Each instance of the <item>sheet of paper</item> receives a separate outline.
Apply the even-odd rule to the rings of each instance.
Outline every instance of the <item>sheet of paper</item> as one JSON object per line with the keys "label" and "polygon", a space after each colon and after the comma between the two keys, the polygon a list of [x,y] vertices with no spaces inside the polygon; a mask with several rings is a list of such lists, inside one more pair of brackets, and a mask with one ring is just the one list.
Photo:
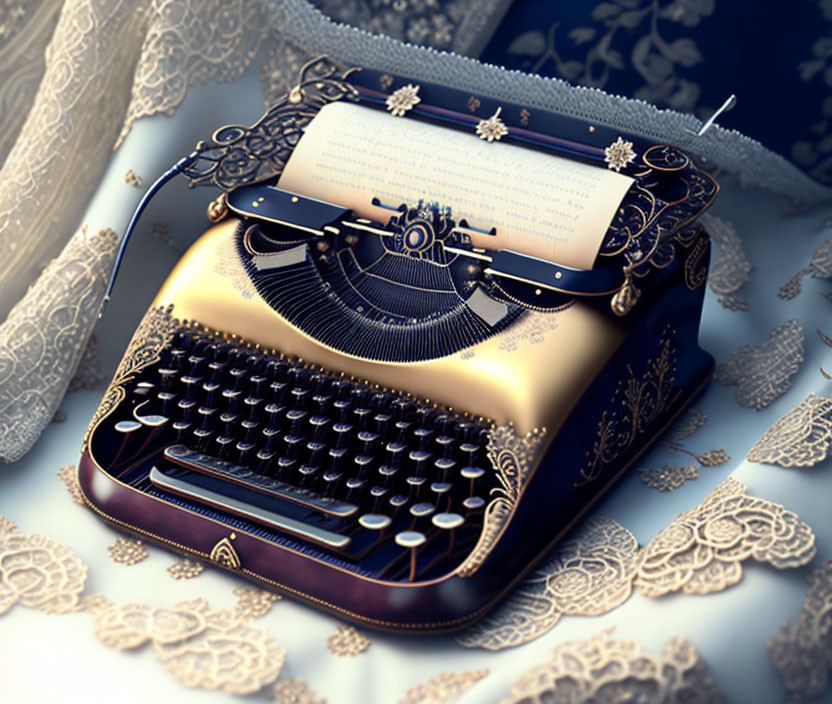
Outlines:
{"label": "sheet of paper", "polygon": [[509,249],[576,268],[591,268],[607,228],[633,180],[627,176],[551,154],[500,142],[487,143],[473,132],[467,133],[341,101],[325,106],[306,129],[279,179],[279,188],[349,207],[361,216],[385,223],[391,212],[371,205],[374,196],[387,206],[416,205],[420,199],[451,207],[454,220],[467,219],[470,225],[487,230],[495,227],[497,234],[472,236],[473,245],[491,249]]}

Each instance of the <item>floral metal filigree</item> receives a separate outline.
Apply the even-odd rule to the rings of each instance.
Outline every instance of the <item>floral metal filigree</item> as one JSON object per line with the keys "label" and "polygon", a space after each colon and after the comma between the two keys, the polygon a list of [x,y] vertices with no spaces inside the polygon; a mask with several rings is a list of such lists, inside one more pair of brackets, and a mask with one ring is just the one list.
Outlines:
{"label": "floral metal filigree", "polygon": [[355,627],[342,625],[337,628],[336,632],[327,639],[327,648],[334,654],[339,657],[356,656],[364,652],[371,644],[369,639],[354,628]]}
{"label": "floral metal filigree", "polygon": [[617,384],[608,408],[602,414],[598,426],[597,439],[587,454],[588,464],[579,470],[580,479],[575,486],[585,485],[599,478],[605,466],[613,462],[631,447],[638,438],[652,427],[653,423],[669,408],[678,396],[679,391],[675,391],[676,350],[673,344],[675,332],[668,326],[661,337],[659,353],[654,359],[648,359],[644,374],[638,379],[631,367],[627,366],[627,376]]}
{"label": "floral metal filigree", "polygon": [[809,578],[809,588],[799,619],[793,626],[783,623],[782,633],[772,637],[767,643],[771,659],[792,699],[798,701],[819,697],[826,692],[832,667],[832,559],[821,568],[813,571]]}
{"label": "floral metal filigree", "polygon": [[775,464],[788,468],[812,466],[826,459],[829,455],[832,438],[832,398],[810,395],[776,422],[753,447],[747,455],[747,459],[752,462]]}
{"label": "floral metal filigree", "polygon": [[420,87],[419,85],[408,84],[394,91],[386,100],[387,109],[394,116],[403,116],[422,100],[418,94]]}
{"label": "floral metal filigree", "polygon": [[61,614],[78,610],[80,606],[80,595],[84,590],[87,573],[87,567],[75,553],[64,545],[43,535],[22,533],[10,519],[3,516],[0,520],[0,615],[16,604],[52,614]]}
{"label": "floral metal filigree", "polygon": [[234,239],[230,237],[221,239],[217,245],[213,272],[227,279],[243,299],[250,299],[258,293],[241,262],[240,257],[236,254]]}
{"label": "floral metal filigree", "polygon": [[508,134],[509,130],[504,123],[499,117],[502,108],[498,108],[494,114],[488,118],[479,121],[476,127],[476,133],[480,138],[489,142],[498,141],[504,136]]}
{"label": "floral metal filigree", "polygon": [[310,689],[308,684],[303,680],[299,678],[281,680],[275,684],[272,690],[272,698],[273,704],[326,704],[326,700],[318,695]]}
{"label": "floral metal filigree", "polygon": [[768,563],[779,569],[801,566],[810,561],[815,553],[815,537],[810,527],[795,514],[775,503],[748,495],[746,486],[732,477],[720,484],[697,508],[681,514],[654,538],[640,554],[634,582],[646,596],[655,597],[680,590],[687,594],[706,594],[720,591],[739,582],[742,574],[741,562],[749,558]]}
{"label": "floral metal filigree", "polygon": [[512,424],[505,426],[496,426],[490,430],[487,446],[487,455],[495,471],[499,486],[491,490],[496,495],[485,508],[482,532],[474,548],[457,570],[457,574],[464,577],[474,574],[491,551],[509,518],[536,462],[546,430],[535,429],[524,436],[518,436]]}
{"label": "floral metal filigree", "polygon": [[125,395],[123,384],[145,367],[157,361],[161,351],[172,337],[176,330],[182,327],[182,323],[171,315],[174,306],[160,306],[149,309],[138,326],[106,391],[87,429],[83,444],[86,448],[92,429],[118,405]]}
{"label": "floral metal filigree", "polygon": [[771,331],[770,336],[760,347],[746,345],[734,351],[730,360],[718,365],[713,378],[722,385],[737,385],[736,400],[740,405],[758,410],[764,408],[788,391],[792,384],[792,378],[797,372],[803,360],[805,334],[802,325],[795,319],[791,319]]}
{"label": "floral metal filigree", "polygon": [[747,257],[741,240],[731,222],[710,214],[704,214],[701,221],[718,250],[718,255],[711,264],[707,284],[716,295],[719,302],[728,309],[738,311],[748,311],[748,303],[737,295],[740,288],[749,280],[752,266]]}
{"label": "floral metal filigree", "polygon": [[301,138],[304,129],[323,106],[340,99],[357,98],[357,90],[346,81],[351,70],[345,70],[327,57],[318,57],[303,66],[297,83],[288,94],[278,101],[251,127],[232,125],[221,128],[213,135],[211,143],[197,145],[200,156],[196,162],[184,169],[183,173],[194,185],[211,183],[226,191],[246,183],[281,173],[295,146]]}
{"label": "floral metal filigree", "polygon": [[65,485],[74,502],[85,507],[86,503],[78,478],[77,469],[75,465],[65,465],[58,471],[57,475]]}
{"label": "floral metal filigree", "polygon": [[238,588],[233,590],[234,595],[239,599],[233,610],[234,615],[242,620],[247,621],[259,618],[263,616],[269,612],[276,601],[280,600],[282,597],[276,593],[254,588]]}
{"label": "floral metal filigree", "polygon": [[619,136],[616,141],[605,148],[605,161],[610,169],[619,172],[636,159],[637,155],[633,148],[633,143],[625,140]]}
{"label": "floral metal filigree", "polygon": [[170,565],[167,569],[168,574],[175,580],[186,579],[191,579],[200,575],[204,569],[204,564],[198,561],[187,558],[183,558],[178,561]]}
{"label": "floral metal filigree", "polygon": [[802,291],[802,281],[803,277],[808,275],[817,278],[832,278],[832,238],[829,238],[813,252],[809,265],[795,274],[792,278],[781,287],[778,293],[779,297],[786,300],[790,300],[796,297]]}
{"label": "floral metal filigree", "polygon": [[231,611],[214,611],[203,598],[177,604],[168,610],[137,603],[119,607],[111,604],[98,604],[93,612],[96,636],[107,645],[121,650],[132,649],[151,641],[156,656],[163,666],[184,685],[196,688],[221,689],[230,694],[244,695],[254,692],[278,678],[285,656],[285,648],[264,630],[238,618]]}
{"label": "floral metal filigree", "polygon": [[610,630],[593,637],[564,643],[553,649],[550,660],[527,671],[511,685],[509,698],[503,700],[503,704],[538,704],[567,701],[571,704],[589,704],[597,702],[647,702],[665,704],[684,702],[691,704],[713,704],[726,701],[717,689],[705,663],[692,644],[679,637],[669,639],[662,656],[654,656],[642,651],[635,642],[614,639]]}
{"label": "floral metal filigree", "polygon": [[149,553],[140,540],[119,537],[114,544],[108,547],[111,559],[118,564],[131,565],[137,564],[149,557]]}
{"label": "floral metal filigree", "polygon": [[500,336],[499,350],[509,352],[517,350],[522,342],[527,342],[531,344],[540,344],[545,340],[546,334],[558,327],[558,315],[536,312],[529,312],[520,320],[505,331]]}
{"label": "floral metal filigree", "polygon": [[464,693],[489,674],[489,668],[455,673],[444,672],[423,683],[410,688],[397,704],[451,704],[459,699]]}
{"label": "floral metal filigree", "polygon": [[512,592],[510,596],[482,620],[459,635],[456,640],[463,646],[499,650],[532,641],[548,632],[565,615],[597,616],[615,608],[628,599],[631,594],[638,544],[634,536],[614,520],[606,518],[594,518],[587,521],[570,540],[555,550],[534,573]]}

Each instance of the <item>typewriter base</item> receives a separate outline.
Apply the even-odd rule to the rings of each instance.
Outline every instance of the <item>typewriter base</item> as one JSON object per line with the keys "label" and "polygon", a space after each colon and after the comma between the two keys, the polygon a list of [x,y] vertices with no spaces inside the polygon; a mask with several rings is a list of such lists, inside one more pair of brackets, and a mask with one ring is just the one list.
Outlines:
{"label": "typewriter base", "polygon": [[[651,291],[654,299],[633,316],[623,342],[599,371],[559,429],[545,437],[546,445],[508,519],[476,568],[465,576],[456,571],[436,579],[408,583],[369,578],[238,529],[233,526],[145,494],[111,476],[96,459],[96,431],[107,414],[93,422],[79,466],[79,481],[87,503],[97,515],[122,529],[220,567],[366,627],[397,632],[443,632],[461,629],[480,618],[514,587],[663,432],[703,388],[712,373],[714,360],[698,346],[698,326],[704,293],[704,275],[695,282],[681,270],[689,271],[690,253],[683,250]],[[708,261],[707,236],[702,234],[697,261]]]}

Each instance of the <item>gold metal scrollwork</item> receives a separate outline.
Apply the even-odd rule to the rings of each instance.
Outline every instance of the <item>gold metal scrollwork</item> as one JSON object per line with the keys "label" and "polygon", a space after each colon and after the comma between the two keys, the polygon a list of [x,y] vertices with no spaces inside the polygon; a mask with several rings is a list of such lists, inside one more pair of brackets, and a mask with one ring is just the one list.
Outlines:
{"label": "gold metal scrollwork", "polygon": [[218,541],[211,551],[209,557],[211,561],[227,569],[231,569],[236,570],[240,568],[241,564],[239,557],[229,538],[223,538]]}

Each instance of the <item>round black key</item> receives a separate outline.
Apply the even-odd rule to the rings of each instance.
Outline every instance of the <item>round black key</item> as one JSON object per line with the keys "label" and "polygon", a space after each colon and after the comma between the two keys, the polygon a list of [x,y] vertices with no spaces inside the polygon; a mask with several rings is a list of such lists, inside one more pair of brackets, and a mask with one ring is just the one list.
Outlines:
{"label": "round black key", "polygon": [[348,448],[332,448],[328,451],[327,455],[331,469],[338,471],[342,471],[344,462],[348,454]]}
{"label": "round black key", "polygon": [[351,477],[347,479],[346,484],[347,491],[346,500],[354,502],[361,496],[362,490],[366,483],[365,480],[357,477]]}
{"label": "round black key", "polygon": [[176,369],[164,368],[159,368],[158,371],[161,381],[161,385],[163,389],[169,389],[174,378],[178,373]]}
{"label": "round black key", "polygon": [[247,465],[254,449],[256,447],[255,443],[242,441],[236,444],[237,455],[236,462],[241,465]]}
{"label": "round black key", "polygon": [[222,392],[222,396],[225,402],[227,412],[236,415],[238,411],[241,393],[242,392],[228,389],[224,389]]}
{"label": "round black key", "polygon": [[193,431],[196,448],[203,453],[207,449],[210,437],[214,434],[210,429],[198,428]]}
{"label": "round black key", "polygon": [[234,439],[231,437],[223,435],[219,435],[213,440],[217,448],[216,453],[220,458],[225,458],[234,444]]}
{"label": "round black key", "polygon": [[464,518],[460,515],[456,513],[437,513],[432,518],[432,522],[436,527],[447,530],[452,530],[460,526],[464,523]]}
{"label": "round black key", "polygon": [[326,445],[321,442],[313,441],[306,443],[305,454],[305,463],[311,466],[319,467],[323,461],[324,453]]}
{"label": "round black key", "polygon": [[269,384],[269,390],[272,401],[278,403],[285,403],[288,393],[287,393],[289,386],[287,381],[274,381]]}
{"label": "round black key", "polygon": [[373,419],[376,431],[382,437],[386,435],[393,417],[388,413],[377,413]]}
{"label": "round black key", "polygon": [[392,522],[391,518],[382,514],[373,513],[369,513],[361,516],[358,521],[361,526],[367,529],[381,531],[388,527]]}
{"label": "round black key", "polygon": [[307,412],[299,409],[293,409],[288,411],[287,411],[285,416],[286,422],[287,432],[293,434],[300,434],[304,418],[307,416]]}
{"label": "round black key", "polygon": [[401,420],[394,423],[394,435],[397,441],[401,443],[405,441],[409,431],[413,424],[411,421]]}
{"label": "round black key", "polygon": [[485,500],[478,496],[470,496],[463,501],[463,505],[467,510],[471,511],[475,511],[481,509],[485,504]]}
{"label": "round black key", "polygon": [[184,421],[177,421],[173,423],[172,427],[176,434],[176,438],[177,442],[184,442],[186,436],[192,424]]}
{"label": "round black key", "polygon": [[389,501],[390,505],[396,508],[402,507],[408,503],[409,497],[397,494],[390,497]]}
{"label": "round black key", "polygon": [[324,441],[330,424],[330,419],[323,415],[317,414],[310,417],[309,424],[310,429],[313,440],[318,441]]}
{"label": "round black key", "polygon": [[388,465],[381,465],[378,471],[381,476],[381,480],[385,487],[390,487],[395,484],[394,477],[399,473],[399,469]]}
{"label": "round black key", "polygon": [[203,383],[202,388],[204,393],[205,405],[211,407],[215,407],[217,403],[217,393],[220,388],[219,384],[211,381]]}
{"label": "round black key", "polygon": [[376,454],[377,445],[380,439],[380,434],[364,430],[357,433],[357,439],[360,444],[360,449],[363,454],[373,456]]}
{"label": "round black key", "polygon": [[284,456],[278,459],[276,464],[278,477],[287,482],[291,477],[292,471],[297,464],[297,459]]}
{"label": "round black key", "polygon": [[304,439],[302,436],[294,434],[288,434],[283,437],[283,456],[291,458],[297,458],[304,443]]}
{"label": "round black key", "polygon": [[253,419],[257,416],[258,410],[263,406],[263,399],[256,396],[249,396],[244,399],[244,407],[248,418]]}
{"label": "round black key", "polygon": [[471,480],[475,480],[481,478],[485,474],[485,470],[479,467],[467,466],[462,468],[460,473],[463,478]]}
{"label": "round black key", "polygon": [[182,383],[186,398],[190,400],[196,400],[198,388],[202,381],[201,378],[189,375],[181,376],[180,382]]}
{"label": "round black key", "polygon": [[417,501],[420,497],[423,487],[427,481],[426,477],[418,476],[408,476],[406,479],[406,483],[409,488],[410,498]]}
{"label": "round black key", "polygon": [[398,442],[391,442],[386,445],[386,450],[387,454],[386,459],[386,464],[395,467],[399,467],[407,447],[404,443]]}
{"label": "round black key", "polygon": [[436,437],[434,442],[438,453],[443,457],[450,457],[455,443],[455,439],[452,436],[443,434]]}
{"label": "round black key", "polygon": [[351,444],[354,428],[352,424],[339,422],[334,424],[332,428],[335,441],[335,447],[340,449],[344,448],[348,448]]}
{"label": "round black key", "polygon": [[114,426],[115,430],[121,433],[128,434],[133,432],[138,429],[142,427],[142,425],[140,422],[133,420],[124,420],[117,422]]}
{"label": "round black key", "polygon": [[310,389],[306,388],[293,388],[290,394],[291,398],[291,404],[298,409],[305,409],[312,394]]}
{"label": "round black key", "polygon": [[333,411],[338,421],[344,423],[348,420],[349,412],[352,406],[350,401],[346,399],[340,399],[333,402]]}
{"label": "round black key", "polygon": [[410,452],[408,456],[413,475],[425,475],[429,460],[432,458],[432,453],[421,450],[415,450]]}
{"label": "round black key", "polygon": [[238,418],[234,413],[223,413],[220,417],[220,419],[222,434],[229,437],[233,437],[235,435]]}
{"label": "round black key", "polygon": [[435,507],[433,504],[425,502],[419,502],[410,507],[410,514],[416,518],[424,518],[434,513]]}
{"label": "round black key", "polygon": [[453,484],[449,482],[432,482],[430,486],[431,491],[436,494],[441,495],[448,493],[453,488]]}
{"label": "round black key", "polygon": [[431,438],[435,435],[435,431],[430,428],[421,427],[414,430],[413,436],[416,443],[421,450],[426,450],[430,443]]}
{"label": "round black key", "polygon": [[459,450],[465,461],[468,465],[475,465],[477,461],[477,456],[480,450],[480,446],[473,443],[466,442],[459,445]]}
{"label": "round black key", "polygon": [[318,393],[312,399],[313,409],[316,414],[323,416],[327,416],[332,397],[327,394],[322,394]]}
{"label": "round black key", "polygon": [[318,467],[314,467],[306,464],[302,464],[299,469],[298,472],[300,476],[300,482],[301,486],[309,486],[313,481],[318,471]]}
{"label": "round black key", "polygon": [[449,458],[439,458],[434,462],[435,474],[438,480],[445,482],[453,476],[453,472],[457,465],[457,462]]}
{"label": "round black key", "polygon": [[324,491],[325,495],[330,496],[334,493],[343,475],[341,472],[330,470],[323,473]]}
{"label": "round black key", "polygon": [[256,457],[258,461],[257,466],[257,471],[262,474],[266,474],[269,473],[269,466],[275,456],[276,453],[265,450],[261,450],[257,453]]}
{"label": "round black key", "polygon": [[369,420],[373,413],[372,409],[368,407],[358,407],[353,409],[352,414],[355,423],[359,429],[363,430],[367,429]]}
{"label": "round black key", "polygon": [[268,428],[277,429],[279,426],[280,420],[286,409],[285,405],[278,403],[270,403],[265,406],[264,410],[267,415]]}
{"label": "round black key", "polygon": [[367,455],[357,455],[353,458],[354,474],[360,477],[366,477],[375,461],[374,457]]}
{"label": "round black key", "polygon": [[266,388],[267,378],[266,376],[257,374],[253,376],[249,379],[251,396],[261,398],[264,396]]}

